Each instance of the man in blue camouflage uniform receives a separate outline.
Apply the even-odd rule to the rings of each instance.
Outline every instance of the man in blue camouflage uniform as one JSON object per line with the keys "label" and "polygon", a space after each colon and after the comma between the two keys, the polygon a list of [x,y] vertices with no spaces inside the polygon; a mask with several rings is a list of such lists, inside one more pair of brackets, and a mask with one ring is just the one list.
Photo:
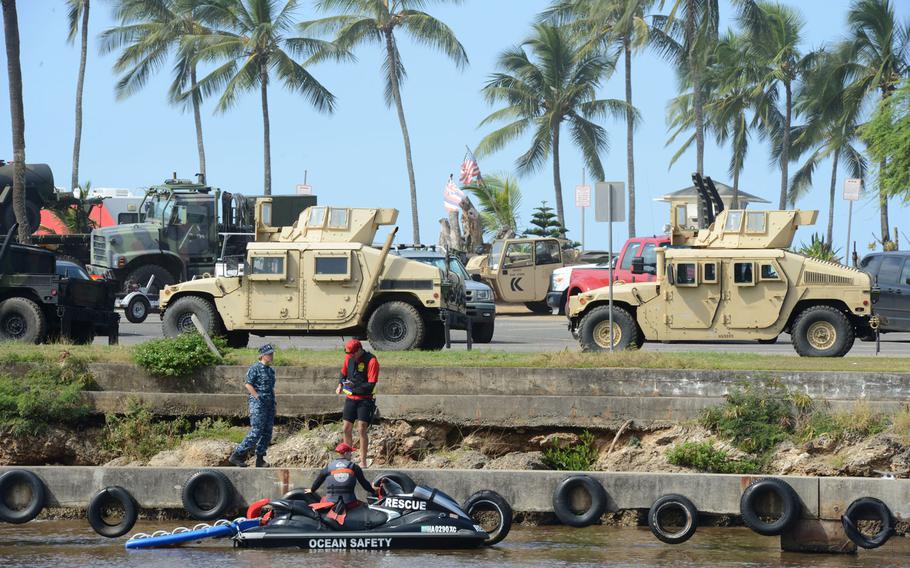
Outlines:
{"label": "man in blue camouflage uniform", "polygon": [[269,343],[259,348],[259,360],[251,366],[247,372],[245,386],[249,394],[249,403],[251,426],[251,430],[237,447],[229,458],[230,463],[238,467],[246,467],[245,461],[248,453],[255,447],[256,451],[256,467],[269,467],[264,458],[271,440],[275,416],[275,407],[276,403],[274,389],[276,379],[274,370],[271,366],[273,358],[274,348]]}

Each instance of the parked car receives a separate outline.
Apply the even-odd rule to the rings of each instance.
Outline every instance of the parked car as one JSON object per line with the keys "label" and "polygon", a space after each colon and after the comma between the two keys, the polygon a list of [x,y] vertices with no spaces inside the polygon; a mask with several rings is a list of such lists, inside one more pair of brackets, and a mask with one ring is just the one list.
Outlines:
{"label": "parked car", "polygon": [[873,253],[866,256],[860,262],[859,269],[869,274],[880,289],[880,295],[873,308],[874,313],[881,318],[881,324],[880,331],[885,332],[910,332],[910,251],[894,251],[890,252]]}

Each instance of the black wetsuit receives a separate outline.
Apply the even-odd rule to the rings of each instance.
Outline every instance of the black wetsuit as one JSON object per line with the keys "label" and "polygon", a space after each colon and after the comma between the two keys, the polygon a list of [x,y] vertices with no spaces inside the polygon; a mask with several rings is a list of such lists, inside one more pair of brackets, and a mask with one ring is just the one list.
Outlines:
{"label": "black wetsuit", "polygon": [[351,461],[344,458],[333,459],[325,468],[320,471],[313,483],[311,490],[315,493],[327,479],[325,501],[336,502],[342,500],[349,505],[358,502],[355,493],[355,487],[358,482],[369,494],[376,494],[375,490],[366,479],[362,469]]}

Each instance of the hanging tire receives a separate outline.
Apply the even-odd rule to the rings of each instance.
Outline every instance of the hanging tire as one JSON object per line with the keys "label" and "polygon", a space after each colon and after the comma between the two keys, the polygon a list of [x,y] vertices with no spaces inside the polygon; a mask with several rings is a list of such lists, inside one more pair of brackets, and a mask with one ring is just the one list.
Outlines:
{"label": "hanging tire", "polygon": [[[609,324],[610,306],[599,306],[594,308],[582,318],[578,325],[579,341],[583,351],[610,351]],[[626,309],[613,305],[613,350],[636,349],[640,347],[639,339],[643,339],[641,330],[632,315]]]}
{"label": "hanging tire", "polygon": [[[6,472],[0,476],[0,520],[10,523],[17,524],[27,523],[35,518],[43,510],[46,500],[46,490],[43,481],[31,471],[18,469],[14,469]],[[16,503],[12,501],[16,494],[16,488],[23,485],[27,486],[30,492],[29,500],[23,504]]]}
{"label": "hanging tire", "polygon": [[0,302],[0,341],[19,341],[25,343],[40,344],[47,338],[47,324],[45,316],[40,306],[31,300],[23,297],[13,297]]}
{"label": "hanging tire", "polygon": [[137,324],[144,322],[151,310],[151,305],[148,299],[142,295],[137,295],[131,298],[124,310],[124,313],[127,320],[132,323]]}
{"label": "hanging tire", "polygon": [[855,329],[845,314],[839,310],[827,305],[816,305],[803,310],[796,318],[792,326],[791,338],[795,351],[802,357],[842,357],[848,353],[852,347],[855,340]]}
{"label": "hanging tire", "polygon": [[162,266],[157,264],[144,264],[133,269],[128,273],[123,282],[123,292],[129,292],[131,283],[144,288],[148,283],[151,277],[154,276],[154,280],[151,287],[145,292],[149,295],[156,296],[165,286],[174,284],[178,281],[171,272]]}
{"label": "hanging tire", "polygon": [[[892,513],[885,503],[878,499],[869,497],[864,497],[853,501],[842,517],[842,524],[846,534],[851,541],[861,548],[870,549],[878,548],[886,543],[895,533],[895,520]],[[878,521],[882,524],[878,532],[872,536],[868,536],[859,530],[857,523],[861,520],[865,520],[870,518]]]}
{"label": "hanging tire", "polygon": [[[584,527],[589,526],[597,522],[606,510],[607,496],[603,486],[591,477],[584,475],[574,475],[560,482],[553,495],[552,503],[555,514],[562,523],[574,527]],[[585,492],[590,502],[585,509],[579,510],[573,505],[573,493],[580,489]]]}
{"label": "hanging tire", "polygon": [[473,342],[486,344],[491,342],[493,338],[495,325],[495,321],[492,320],[488,322],[474,324],[472,328],[472,338]]}
{"label": "hanging tire", "polygon": [[411,493],[415,489],[416,484],[410,476],[402,472],[393,471],[391,472],[383,473],[375,478],[372,483],[373,487],[377,487],[380,481],[385,478],[395,482],[401,487],[404,493]]}
{"label": "hanging tire", "polygon": [[388,301],[377,307],[370,317],[367,326],[367,337],[372,347],[377,351],[394,350],[407,350],[416,349],[423,343],[427,329],[426,325],[417,309],[405,302],[399,301]]}
{"label": "hanging tire", "polygon": [[[660,540],[668,544],[679,544],[689,540],[696,531],[698,524],[698,511],[692,502],[684,496],[676,494],[671,494],[663,496],[656,500],[649,510],[648,515],[648,525],[652,533]],[[683,523],[681,528],[672,530],[661,516],[669,511],[675,511],[682,514]]]}
{"label": "hanging tire", "polygon": [[174,301],[165,311],[162,323],[163,334],[167,337],[175,337],[182,333],[197,333],[197,330],[191,319],[191,315],[196,315],[205,331],[211,336],[220,335],[220,320],[216,309],[213,303],[207,299],[199,296],[183,296]]}
{"label": "hanging tire", "polygon": [[228,477],[219,471],[209,470],[204,470],[194,473],[184,484],[181,495],[183,505],[186,511],[194,518],[201,520],[213,520],[223,516],[233,504],[235,493],[234,488]]}
{"label": "hanging tire", "polygon": [[[741,497],[740,510],[744,523],[756,533],[766,536],[777,536],[789,529],[800,517],[802,507],[798,496],[791,486],[782,480],[773,478],[765,478],[753,482],[746,488]],[[781,513],[779,517],[770,521],[763,520],[757,508],[759,498],[768,493],[772,494],[781,502]]]}
{"label": "hanging tire", "polygon": [[484,528],[489,536],[483,543],[486,546],[492,546],[502,541],[509,534],[513,519],[513,511],[509,503],[500,495],[494,491],[482,490],[470,496],[461,507],[477,524],[482,526],[485,519],[485,513],[495,513],[499,519],[495,528]]}
{"label": "hanging tire", "polygon": [[[130,493],[120,486],[112,486],[102,490],[94,496],[88,506],[87,515],[89,523],[97,534],[110,538],[117,538],[129,532],[135,524],[138,517],[138,510],[135,502]],[[122,509],[122,516],[118,522],[112,524],[105,518],[106,514],[113,506]]]}

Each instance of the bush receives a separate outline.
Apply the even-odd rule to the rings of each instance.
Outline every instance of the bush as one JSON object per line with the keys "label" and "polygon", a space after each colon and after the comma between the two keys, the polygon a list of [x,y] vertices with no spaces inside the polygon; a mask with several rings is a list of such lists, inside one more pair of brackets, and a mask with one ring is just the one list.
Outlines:
{"label": "bush", "polygon": [[181,440],[182,436],[192,428],[188,419],[181,417],[171,420],[156,420],[151,411],[135,399],[129,399],[126,412],[123,416],[110,414],[106,416],[106,423],[101,440],[101,448],[108,453],[135,459],[147,460],[159,452],[176,446]]}
{"label": "bush", "polygon": [[579,443],[565,448],[561,447],[550,448],[545,450],[543,460],[548,467],[555,470],[578,471],[591,471],[596,463],[598,454],[594,435],[586,430],[581,434]]}
{"label": "bush", "polygon": [[[183,377],[191,374],[199,369],[221,363],[222,359],[214,355],[208,348],[203,338],[198,334],[185,333],[173,338],[164,338],[153,340],[137,346],[134,351],[134,360],[140,367],[157,376]],[[223,354],[228,350],[224,338],[215,337],[213,340],[219,351]]]}
{"label": "bush", "polygon": [[850,412],[843,412],[833,413],[825,411],[817,411],[812,413],[798,429],[796,435],[797,440],[804,442],[812,439],[822,434],[827,434],[836,440],[840,440],[849,435],[864,437],[876,435],[886,430],[892,421],[895,425],[896,432],[900,414],[896,415],[890,421],[885,415],[873,412],[867,403],[858,402]]}
{"label": "bush", "polygon": [[728,473],[745,474],[758,473],[761,468],[760,464],[752,460],[732,460],[725,451],[715,448],[712,443],[707,441],[702,443],[685,442],[674,447],[667,453],[668,462],[673,465],[693,468],[700,471],[712,473]]}
{"label": "bush", "polygon": [[731,441],[738,448],[749,453],[765,453],[787,439],[794,430],[794,425],[811,406],[811,401],[807,404],[802,397],[794,397],[777,382],[762,384],[748,384],[741,388],[731,389],[723,405],[705,410],[701,420],[702,425],[716,434]]}
{"label": "bush", "polygon": [[192,431],[183,436],[184,440],[208,439],[213,440],[222,440],[239,444],[247,434],[249,428],[243,427],[233,426],[230,422],[221,418],[214,419],[207,417],[199,420],[195,425]]}
{"label": "bush", "polygon": [[69,358],[65,362],[58,364],[44,363],[33,368],[22,377],[14,377],[4,374],[0,376],[0,427],[14,434],[35,433],[43,431],[50,423],[73,424],[86,417],[91,409],[83,400],[82,391],[93,385],[93,379],[82,362]]}

